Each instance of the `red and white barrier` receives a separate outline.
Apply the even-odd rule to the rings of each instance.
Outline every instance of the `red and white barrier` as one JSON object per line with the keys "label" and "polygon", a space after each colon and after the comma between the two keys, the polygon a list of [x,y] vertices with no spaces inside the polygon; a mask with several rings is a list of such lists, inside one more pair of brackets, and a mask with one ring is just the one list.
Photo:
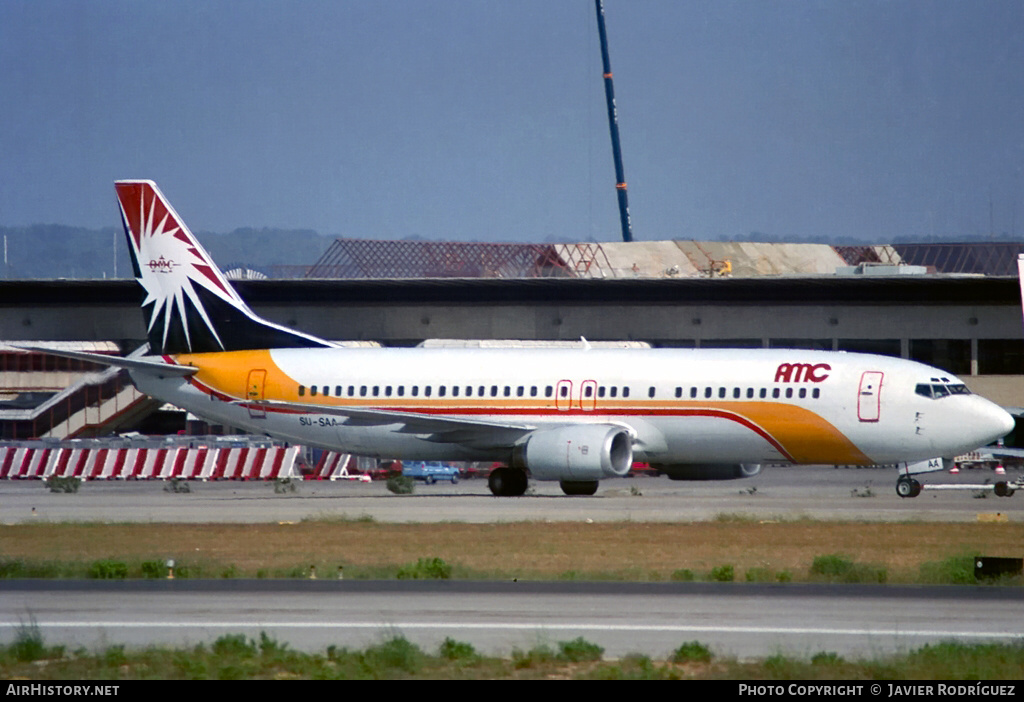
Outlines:
{"label": "red and white barrier", "polygon": [[0,446],[0,479],[47,479],[51,477],[76,477],[83,480],[148,479],[166,480],[173,478],[192,480],[270,480],[301,477],[296,468],[300,447],[191,448],[183,447],[153,448],[48,448]]}
{"label": "red and white barrier", "polygon": [[344,454],[331,451],[324,451],[310,477],[319,480],[335,480],[340,479],[370,482],[370,476],[363,474],[349,474],[347,469],[351,458],[351,454]]}

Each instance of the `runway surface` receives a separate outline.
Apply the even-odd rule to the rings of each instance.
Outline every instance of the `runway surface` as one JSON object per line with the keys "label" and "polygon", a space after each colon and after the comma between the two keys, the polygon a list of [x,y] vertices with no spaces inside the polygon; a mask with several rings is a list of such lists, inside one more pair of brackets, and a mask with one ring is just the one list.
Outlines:
{"label": "runway surface", "polygon": [[[1019,587],[888,587],[681,583],[530,583],[274,581],[0,582],[0,641],[10,642],[21,626],[35,620],[48,643],[89,646],[208,643],[224,633],[269,634],[300,650],[322,651],[329,645],[363,647],[399,632],[430,652],[447,636],[474,644],[481,652],[500,655],[581,637],[605,647],[608,658],[637,653],[663,658],[685,641],[700,640],[722,656],[763,657],[782,652],[805,657],[822,650],[855,657],[908,650],[941,640],[1012,641],[1024,635],[1024,591]],[[494,498],[482,479],[417,487],[413,496],[392,496],[382,483],[314,482],[301,484],[294,493],[278,494],[265,483],[197,483],[185,494],[167,492],[156,482],[86,483],[77,494],[52,494],[39,482],[0,481],[0,525],[37,521],[196,522],[270,522],[369,517],[378,522],[649,521],[701,521],[725,514],[769,518],[809,518],[874,521],[976,521],[980,517],[1024,521],[1024,492],[1006,499],[976,490],[928,491],[911,500],[896,496],[894,469],[768,468],[754,479],[699,483],[647,477],[604,481],[596,497],[564,497],[556,484],[535,483],[524,498]],[[926,475],[927,484],[995,482],[991,472],[966,471],[960,475]]]}
{"label": "runway surface", "polygon": [[[919,497],[904,500],[895,494],[896,470],[817,467],[769,467],[752,479],[705,482],[675,482],[663,477],[641,477],[603,481],[595,497],[564,497],[557,483],[533,482],[528,495],[518,498],[494,498],[483,480],[464,480],[458,484],[417,484],[413,496],[389,494],[384,483],[332,482],[309,481],[299,484],[295,493],[276,494],[272,484],[251,482],[191,483],[189,494],[167,493],[162,482],[88,482],[75,494],[51,494],[40,481],[0,481],[0,524],[22,523],[30,520],[146,522],[268,522],[370,517],[379,522],[428,522],[451,521],[478,523],[545,520],[554,521],[704,521],[725,514],[740,514],[763,518],[777,517],[877,521],[977,521],[979,513],[1000,514],[1011,521],[1024,520],[1024,490],[1009,498],[995,497],[991,490],[924,491]],[[925,484],[980,484],[997,480],[991,471],[974,470],[955,476],[942,473],[925,476]],[[1016,479],[1018,472],[1000,478]]]}
{"label": "runway surface", "polygon": [[133,646],[160,644],[180,646],[212,641],[224,633],[241,633],[258,638],[260,630],[295,649],[322,652],[330,645],[360,649],[399,633],[431,653],[447,637],[471,643],[479,652],[506,656],[544,644],[557,650],[557,643],[581,637],[602,646],[610,659],[637,652],[662,660],[683,643],[697,639],[722,656],[765,657],[779,652],[804,658],[822,650],[859,658],[911,650],[951,638],[963,641],[1020,641],[1024,611],[1020,588],[922,587],[721,584],[543,583],[269,581],[0,582],[0,637],[9,642],[19,626],[35,621],[47,641],[90,647],[121,643]]}

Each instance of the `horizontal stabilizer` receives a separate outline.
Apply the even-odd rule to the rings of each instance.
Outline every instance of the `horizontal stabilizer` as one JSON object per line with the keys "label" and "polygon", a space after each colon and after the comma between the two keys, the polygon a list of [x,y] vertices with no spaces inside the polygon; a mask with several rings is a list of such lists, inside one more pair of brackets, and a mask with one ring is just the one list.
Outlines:
{"label": "horizontal stabilizer", "polygon": [[148,373],[162,378],[171,377],[184,377],[192,375],[198,371],[197,367],[177,365],[156,361],[129,358],[84,352],[69,351],[29,346],[13,346],[21,350],[29,351],[94,363]]}

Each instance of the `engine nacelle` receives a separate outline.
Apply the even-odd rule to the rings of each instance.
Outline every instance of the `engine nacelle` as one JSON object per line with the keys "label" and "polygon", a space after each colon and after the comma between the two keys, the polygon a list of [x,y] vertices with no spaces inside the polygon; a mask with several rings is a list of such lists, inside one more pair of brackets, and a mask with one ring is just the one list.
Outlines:
{"label": "engine nacelle", "polygon": [[698,481],[703,480],[727,480],[752,477],[760,473],[762,464],[733,464],[695,463],[691,464],[657,465],[652,463],[652,468],[674,480]]}
{"label": "engine nacelle", "polygon": [[596,424],[580,424],[571,426],[537,430],[530,434],[527,439],[515,452],[515,464],[528,469],[535,480],[594,481],[604,478],[624,476],[630,469],[633,461],[632,440],[628,429],[620,426]]}

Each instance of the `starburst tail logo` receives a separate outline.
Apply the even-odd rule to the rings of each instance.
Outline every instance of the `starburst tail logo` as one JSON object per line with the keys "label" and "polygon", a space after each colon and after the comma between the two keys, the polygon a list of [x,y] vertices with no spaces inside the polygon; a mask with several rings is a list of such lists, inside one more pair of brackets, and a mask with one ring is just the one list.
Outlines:
{"label": "starburst tail logo", "polygon": [[118,181],[116,188],[129,240],[138,266],[139,281],[148,293],[143,305],[151,311],[148,325],[151,341],[156,340],[161,348],[165,348],[169,338],[182,338],[186,350],[193,350],[193,334],[198,331],[214,340],[217,346],[224,349],[224,343],[218,335],[201,300],[202,295],[209,293],[235,307],[249,312],[247,306],[223,277],[208,255],[152,181]]}

